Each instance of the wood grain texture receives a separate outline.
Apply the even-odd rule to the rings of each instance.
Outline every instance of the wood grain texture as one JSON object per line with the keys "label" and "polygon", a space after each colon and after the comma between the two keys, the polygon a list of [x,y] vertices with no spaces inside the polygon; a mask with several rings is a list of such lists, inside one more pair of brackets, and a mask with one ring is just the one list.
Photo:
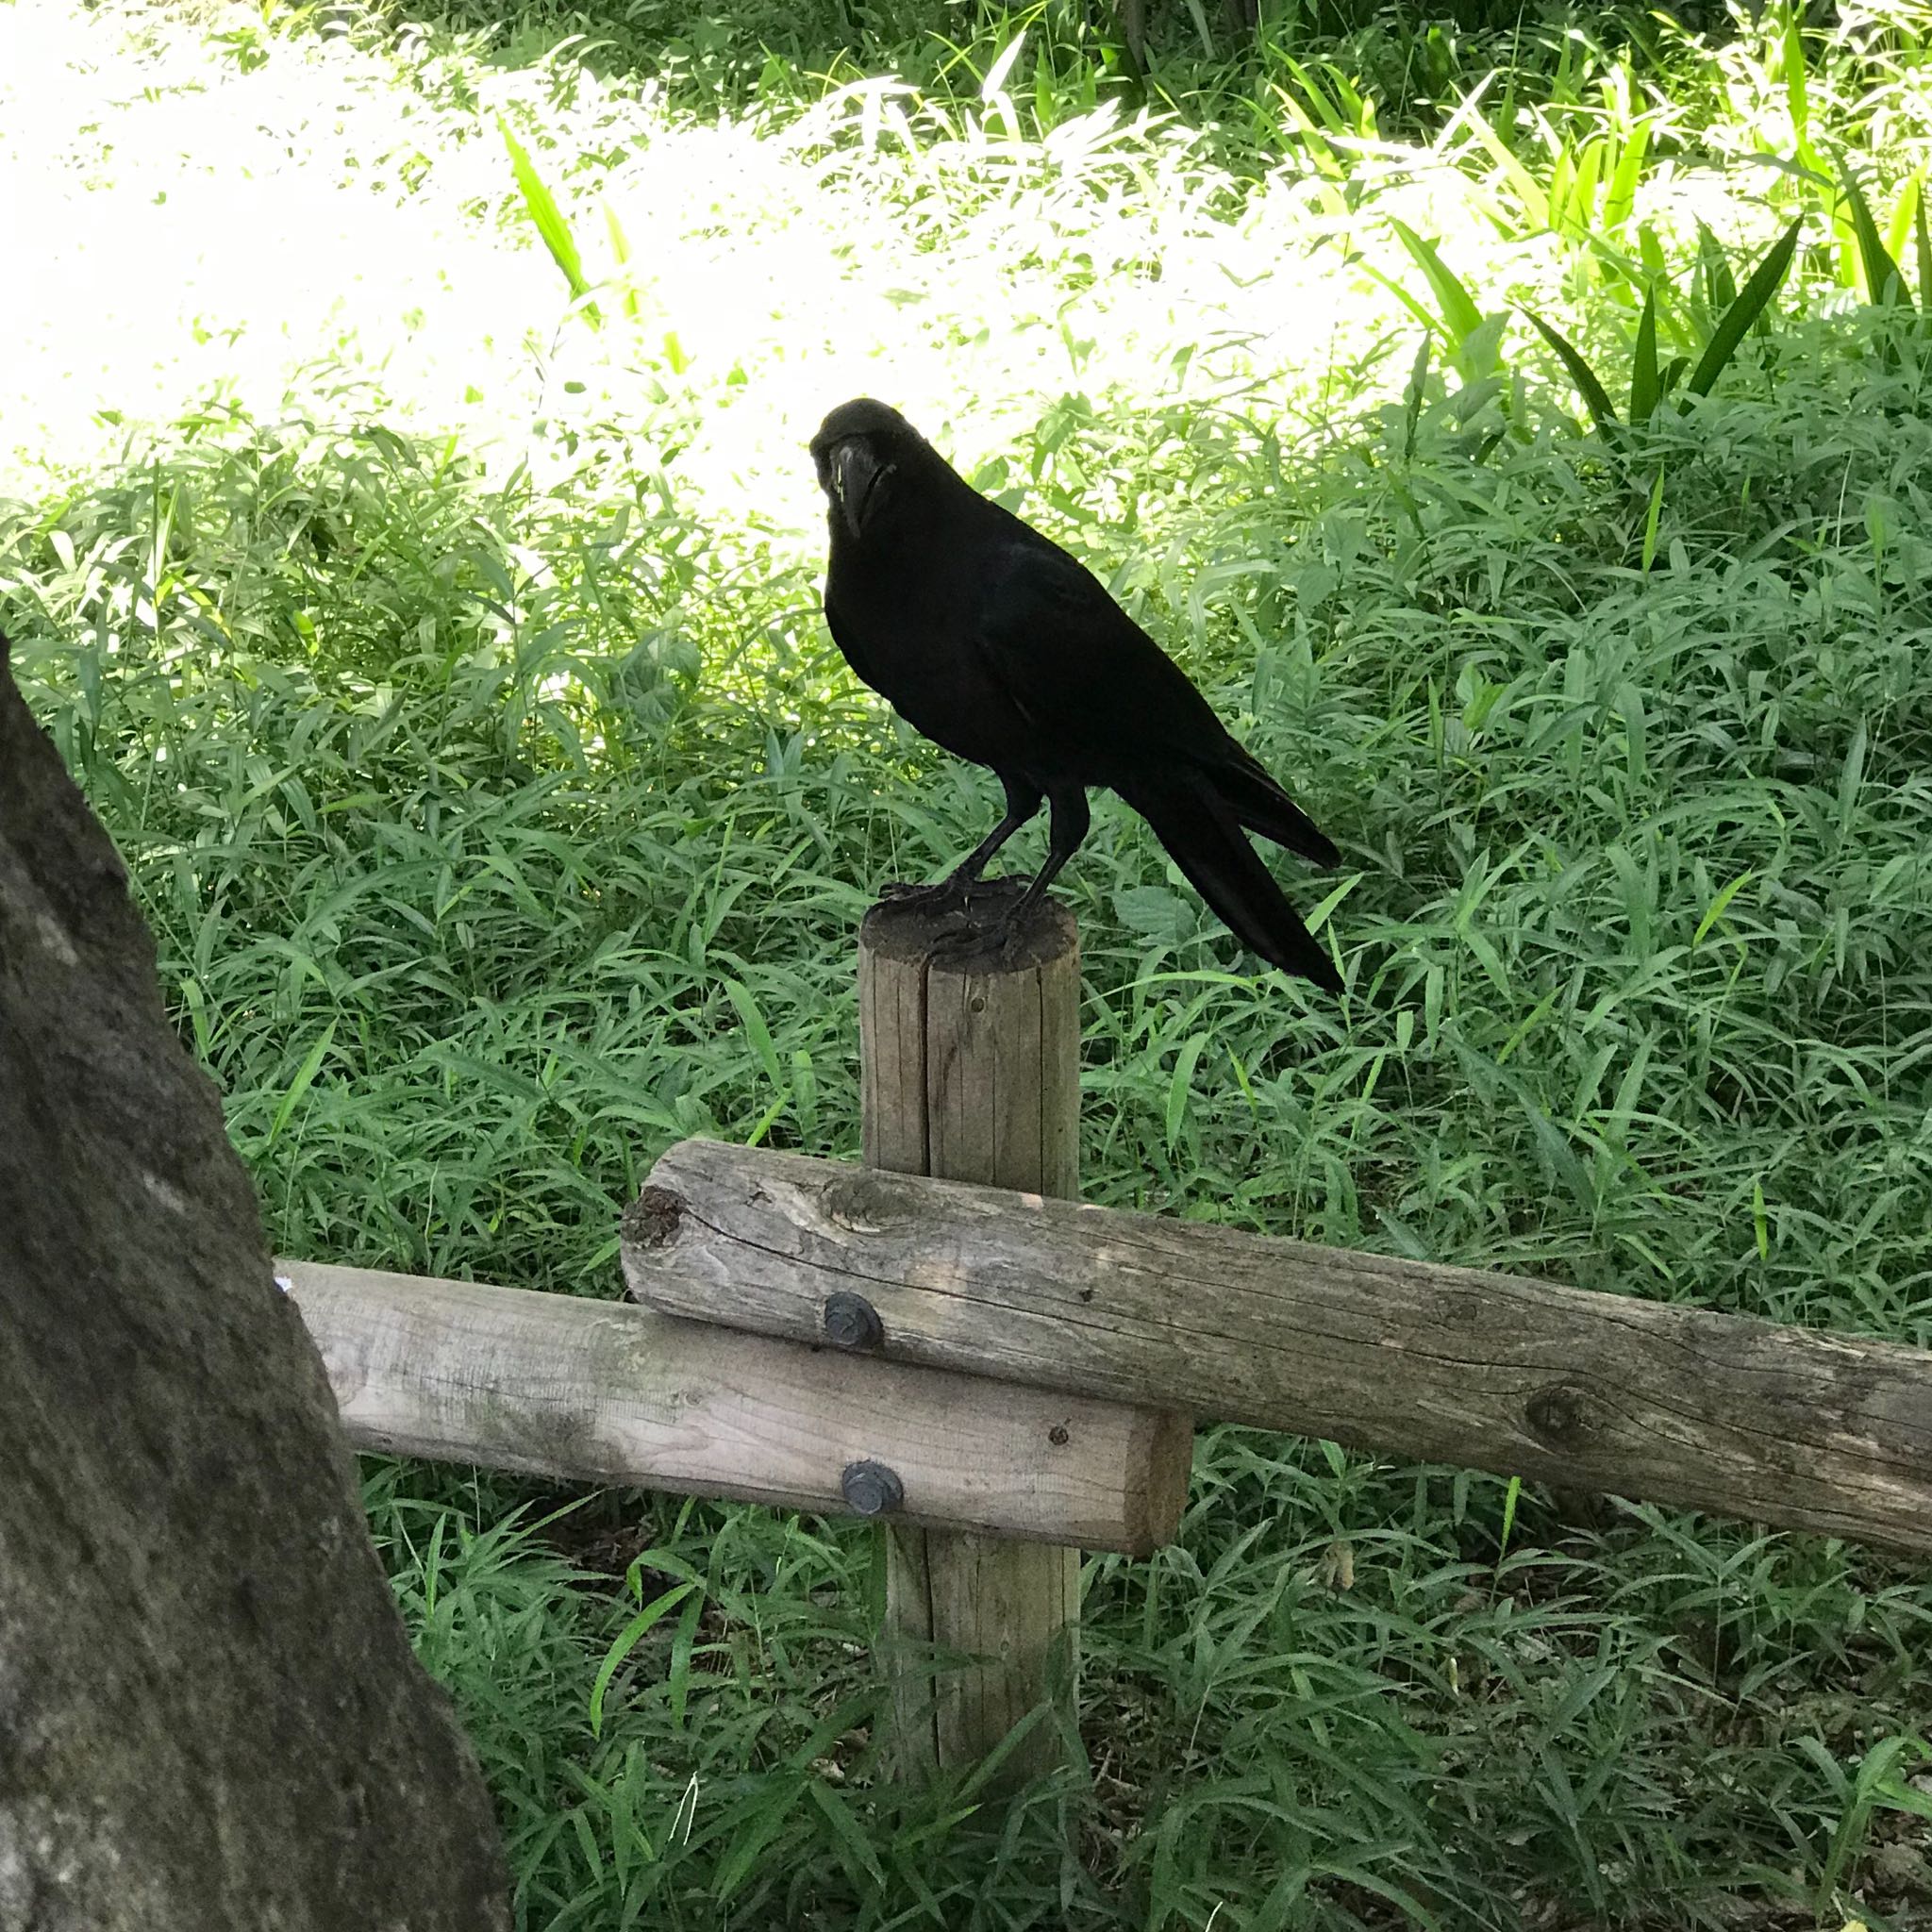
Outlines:
{"label": "wood grain texture", "polygon": [[1149,1431],[1138,1411],[669,1319],[637,1307],[471,1283],[285,1260],[275,1263],[323,1357],[346,1435],[357,1447],[592,1481],[849,1514],[840,1479],[852,1462],[885,1462],[903,1481],[908,1520],[1141,1554],[1171,1534],[1178,1506],[1174,1445]]}
{"label": "wood grain texture", "polygon": [[[1070,913],[1049,900],[1006,954],[971,949],[966,923],[888,902],[870,910],[861,931],[859,972],[864,1158],[873,1166],[1072,1196],[1078,1190],[1078,938]],[[884,1659],[893,1689],[895,1752],[901,1774],[917,1779],[982,1760],[1029,1710],[1055,1699],[1072,1719],[1079,1589],[1079,1552],[935,1530],[889,1529]],[[1001,1768],[1000,1785],[1010,1786],[1049,1766],[1060,1752],[1060,1728],[1042,1723],[1023,1739]],[[1172,1446],[1191,1440],[1191,1429],[1137,1410],[1130,1426]],[[1169,1457],[1177,1510],[1186,1481],[1186,1449]],[[934,1652],[976,1661],[933,1669]]]}
{"label": "wood grain texture", "polygon": [[1932,1549],[1932,1352],[1499,1274],[1434,1265],[806,1159],[688,1142],[667,1154],[652,1179],[682,1207],[666,1244],[633,1267],[641,1295],[657,1307],[782,1335],[809,1336],[829,1285],[866,1295],[878,1311],[888,1357],[1331,1439],[1353,1445],[1913,1549]]}
{"label": "wood grain texture", "polygon": [[[896,1659],[900,1764],[924,1775],[977,1760],[1042,1703],[1074,1712],[1077,1651],[1074,1635],[1080,1609],[1079,1567],[1053,1545],[962,1532],[890,1532],[888,1543],[888,1606],[893,1635],[903,1644],[981,1659],[977,1666],[929,1671],[920,1656]],[[1042,1720],[1020,1742],[1004,1771],[1009,1783],[1054,1761],[1061,1747],[1056,1727]]]}

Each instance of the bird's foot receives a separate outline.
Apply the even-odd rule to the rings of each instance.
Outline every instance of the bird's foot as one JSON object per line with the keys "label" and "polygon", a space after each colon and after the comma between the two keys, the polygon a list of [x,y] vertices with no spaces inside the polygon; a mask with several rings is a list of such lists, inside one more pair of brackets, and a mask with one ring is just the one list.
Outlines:
{"label": "bird's foot", "polygon": [[1023,949],[1023,936],[1021,924],[1010,908],[986,930],[982,942],[987,950],[1007,964],[1013,963]]}
{"label": "bird's foot", "polygon": [[924,884],[902,881],[886,882],[878,891],[881,903],[936,912],[967,908],[975,882],[950,877],[936,883]]}
{"label": "bird's foot", "polygon": [[937,915],[956,914],[971,918],[981,917],[1002,901],[1009,902],[1024,891],[1025,880],[1004,876],[992,878],[955,874],[934,884],[888,882],[879,889],[880,903]]}
{"label": "bird's foot", "polygon": [[957,958],[970,956],[1008,965],[1022,951],[1030,921],[1018,916],[1027,902],[1028,883],[1024,877],[965,878],[955,875],[931,886],[894,882],[880,888],[879,903],[896,912],[910,911],[925,925],[924,938],[936,956]]}
{"label": "bird's foot", "polygon": [[1010,896],[1004,909],[981,918],[967,915],[936,934],[931,944],[934,955],[955,958],[966,957],[1005,967],[1013,964],[1025,951],[1029,923],[1016,916],[1018,908]]}

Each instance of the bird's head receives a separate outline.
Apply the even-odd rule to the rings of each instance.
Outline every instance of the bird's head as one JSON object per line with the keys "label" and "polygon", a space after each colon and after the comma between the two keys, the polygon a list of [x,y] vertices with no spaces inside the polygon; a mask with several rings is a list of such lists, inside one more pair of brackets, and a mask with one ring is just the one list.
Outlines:
{"label": "bird's head", "polygon": [[926,450],[925,442],[899,412],[871,398],[858,398],[839,406],[827,415],[810,444],[819,482],[838,517],[855,540],[862,538],[890,505],[906,470]]}

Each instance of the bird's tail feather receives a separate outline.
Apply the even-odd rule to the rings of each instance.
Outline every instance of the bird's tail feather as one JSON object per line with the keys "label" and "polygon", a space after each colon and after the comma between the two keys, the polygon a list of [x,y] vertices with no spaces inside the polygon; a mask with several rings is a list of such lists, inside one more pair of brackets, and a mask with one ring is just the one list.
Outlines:
{"label": "bird's tail feather", "polygon": [[1341,861],[1336,847],[1294,803],[1258,762],[1239,750],[1236,757],[1204,769],[1204,774],[1239,823],[1316,864],[1332,867]]}
{"label": "bird's tail feather", "polygon": [[1288,973],[1305,976],[1331,992],[1341,993],[1343,985],[1331,959],[1309,932],[1236,823],[1234,811],[1200,784],[1169,780],[1118,788],[1123,798],[1146,820],[1158,840],[1206,902],[1248,949]]}

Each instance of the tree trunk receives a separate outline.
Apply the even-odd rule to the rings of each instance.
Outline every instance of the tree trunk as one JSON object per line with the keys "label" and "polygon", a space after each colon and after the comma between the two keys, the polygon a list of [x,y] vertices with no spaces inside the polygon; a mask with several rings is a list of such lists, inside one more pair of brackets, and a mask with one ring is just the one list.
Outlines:
{"label": "tree trunk", "polygon": [[507,1876],[488,1794],[446,1698],[417,1665],[371,1541],[322,1365],[295,1309],[275,1285],[250,1183],[225,1139],[217,1093],[171,1036],[156,988],[154,953],[114,852],[13,688],[0,643],[0,1929],[24,1932],[483,1932],[508,1927]]}

